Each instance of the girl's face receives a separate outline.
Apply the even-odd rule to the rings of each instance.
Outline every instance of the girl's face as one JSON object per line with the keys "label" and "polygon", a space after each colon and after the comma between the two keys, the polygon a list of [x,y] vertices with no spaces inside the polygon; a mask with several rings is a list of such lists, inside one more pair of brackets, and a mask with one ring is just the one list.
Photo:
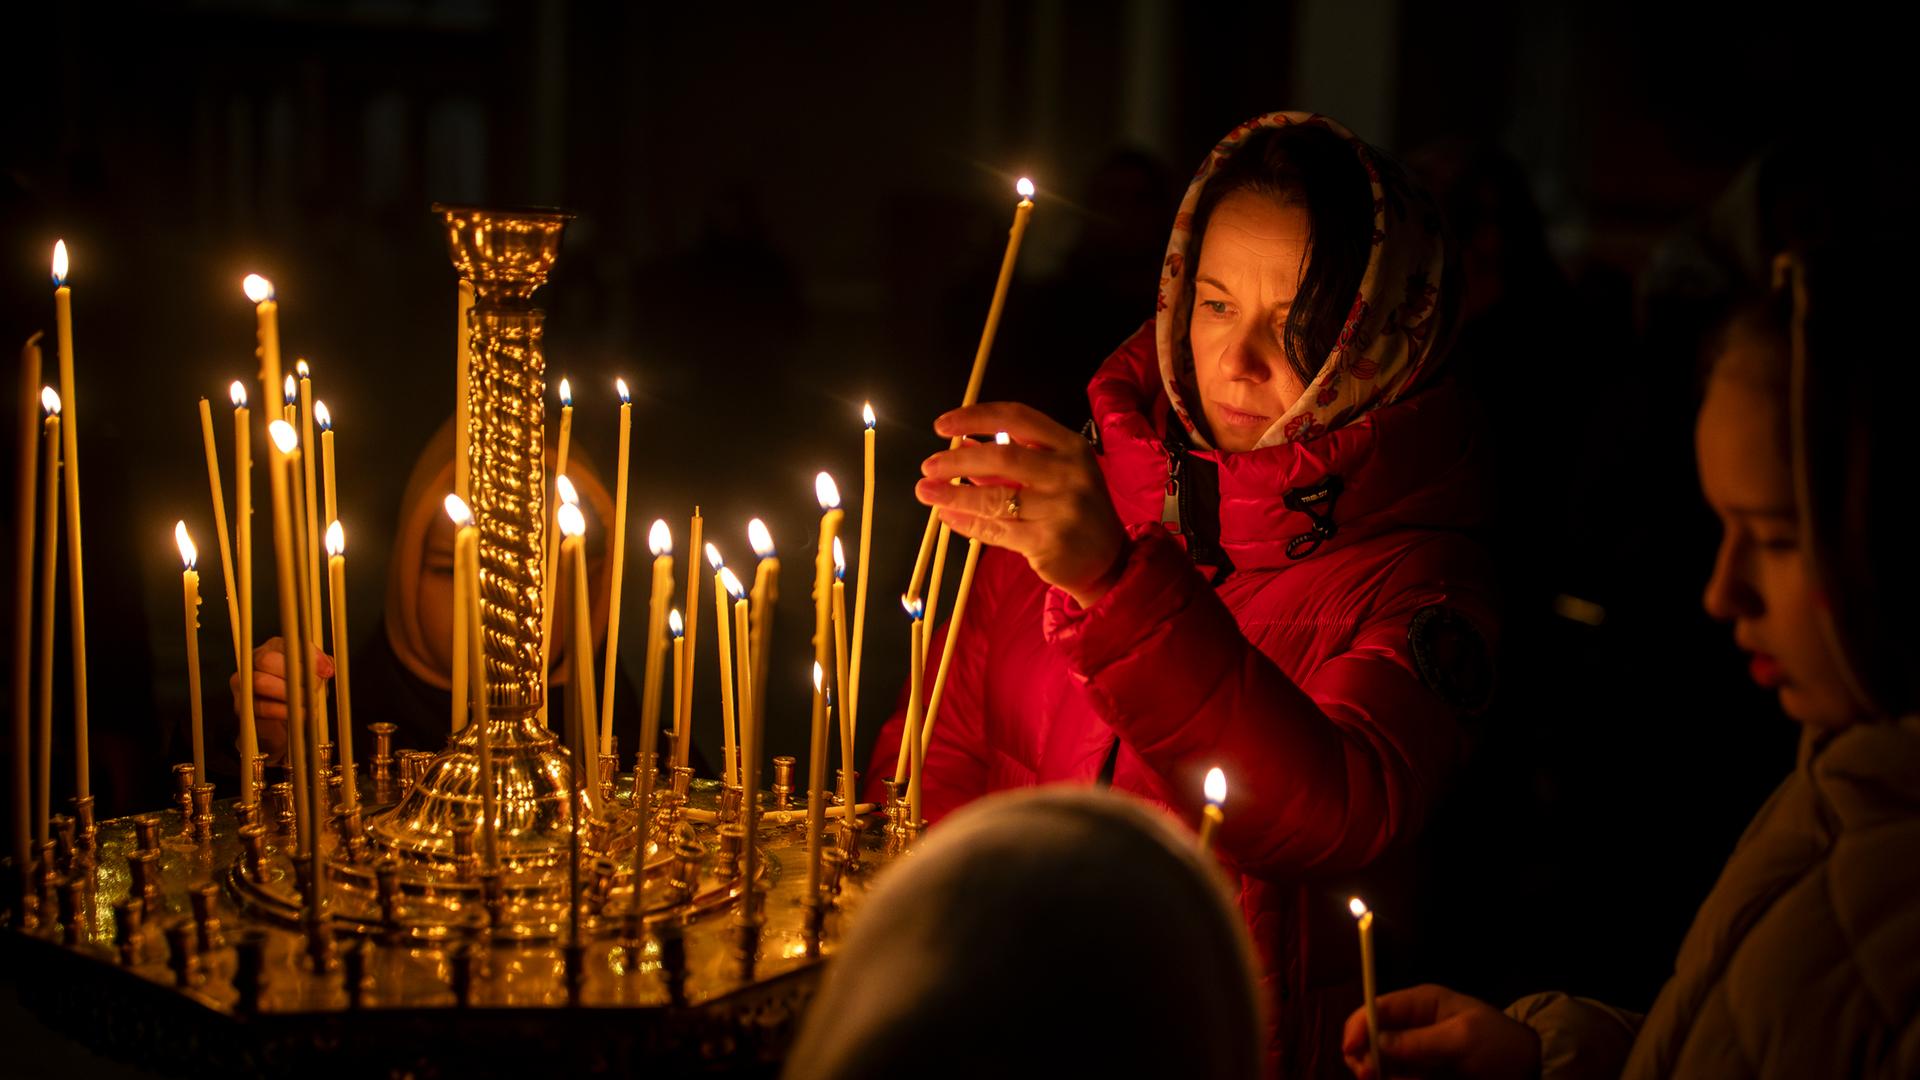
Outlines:
{"label": "girl's face", "polygon": [[1704,496],[1722,523],[1723,535],[1702,602],[1709,616],[1732,624],[1736,644],[1751,656],[1749,670],[1756,683],[1777,692],[1783,710],[1796,722],[1837,729],[1862,718],[1819,625],[1821,610],[1811,560],[1800,544],[1788,446],[1784,387],[1760,375],[1771,361],[1764,352],[1778,347],[1750,332],[1734,332],[1711,380],[1696,425],[1696,452]]}
{"label": "girl's face", "polygon": [[1249,191],[1226,196],[1215,208],[1207,224],[1195,277],[1195,292],[1188,339],[1194,360],[1196,388],[1214,444],[1224,452],[1250,450],[1306,388],[1286,358],[1286,323],[1307,265],[1310,242],[1309,218],[1304,206],[1284,205]]}

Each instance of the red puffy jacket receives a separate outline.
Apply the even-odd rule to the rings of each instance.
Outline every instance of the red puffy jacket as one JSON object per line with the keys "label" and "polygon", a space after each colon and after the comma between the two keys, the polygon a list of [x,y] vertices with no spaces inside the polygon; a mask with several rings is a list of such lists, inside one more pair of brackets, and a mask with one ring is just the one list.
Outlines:
{"label": "red puffy jacket", "polygon": [[[1149,323],[1105,363],[1089,388],[1105,482],[1131,537],[1120,578],[1090,610],[1038,579],[1020,556],[995,548],[983,553],[926,763],[923,798],[929,822],[990,791],[1057,781],[1094,783],[1112,756],[1111,784],[1197,823],[1205,771],[1218,764],[1230,780],[1218,853],[1239,880],[1239,902],[1264,960],[1278,1066],[1291,1076],[1338,1071],[1337,1029],[1356,1002],[1356,934],[1339,883],[1411,836],[1465,747],[1461,718],[1484,704],[1491,682],[1492,575],[1486,554],[1468,533],[1487,512],[1480,443],[1466,401],[1444,381],[1315,439],[1227,455],[1169,440],[1170,415]],[[1176,462],[1191,489],[1195,459],[1218,467],[1217,581],[1188,556],[1187,540],[1210,535],[1212,522],[1186,521],[1178,536],[1165,520],[1173,506],[1199,514],[1192,498],[1167,498]],[[904,721],[901,709],[879,735],[868,777],[891,775]]]}

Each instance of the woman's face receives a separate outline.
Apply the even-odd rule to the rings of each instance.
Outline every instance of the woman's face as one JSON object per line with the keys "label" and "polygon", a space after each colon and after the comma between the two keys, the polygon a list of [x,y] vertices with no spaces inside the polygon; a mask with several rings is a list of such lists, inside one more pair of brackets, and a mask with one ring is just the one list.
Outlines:
{"label": "woman's face", "polygon": [[1749,670],[1756,683],[1777,692],[1783,710],[1799,723],[1828,728],[1843,727],[1861,718],[1818,623],[1821,616],[1811,561],[1800,545],[1788,450],[1784,389],[1752,374],[1768,362],[1754,354],[1776,346],[1751,334],[1735,333],[1710,382],[1696,425],[1696,450],[1703,493],[1722,524],[1723,534],[1702,602],[1709,616],[1732,624],[1736,644],[1751,656]]}
{"label": "woman's face", "polygon": [[1188,334],[1202,410],[1216,447],[1231,452],[1250,450],[1306,388],[1285,356],[1286,323],[1307,266],[1310,236],[1309,219],[1304,206],[1285,205],[1253,192],[1239,192],[1222,199],[1209,218],[1201,248]]}

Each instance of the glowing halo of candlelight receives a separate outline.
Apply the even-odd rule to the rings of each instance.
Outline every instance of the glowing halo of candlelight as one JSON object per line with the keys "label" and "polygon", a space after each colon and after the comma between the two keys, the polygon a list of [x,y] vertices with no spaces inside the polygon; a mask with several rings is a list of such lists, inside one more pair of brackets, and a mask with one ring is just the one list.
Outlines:
{"label": "glowing halo of candlelight", "polygon": [[54,246],[52,256],[52,278],[56,287],[64,286],[68,277],[69,265],[69,259],[67,249],[63,239],[58,239]]}
{"label": "glowing halo of candlelight", "polygon": [[649,549],[656,558],[672,554],[672,540],[670,526],[662,519],[655,519],[649,531]]}
{"label": "glowing halo of candlelight", "polygon": [[270,280],[258,274],[248,274],[243,281],[243,290],[248,299],[256,304],[262,303],[275,299],[276,294],[274,286]]}
{"label": "glowing halo of candlelight", "polygon": [[1227,794],[1227,782],[1223,770],[1216,766],[1210,769],[1205,777],[1203,789],[1206,800],[1211,804],[1218,806],[1224,804]]}
{"label": "glowing halo of candlelight", "polygon": [[565,376],[559,380],[558,389],[558,395],[563,407],[572,407],[572,392],[570,382]]}
{"label": "glowing halo of candlelight", "polygon": [[[269,435],[276,448],[283,454],[291,454],[298,446],[298,436],[293,426],[284,420],[274,420],[269,425]],[[462,501],[461,505],[464,509],[465,505]]]}
{"label": "glowing halo of candlelight", "polygon": [[580,501],[576,487],[564,473],[556,476],[556,487],[563,504],[577,506]]}
{"label": "glowing halo of candlelight", "polygon": [[558,512],[558,525],[564,537],[575,537],[585,535],[586,525],[584,515],[575,503],[562,504]]}
{"label": "glowing halo of candlelight", "polygon": [[1023,199],[1031,200],[1036,192],[1035,185],[1031,179],[1023,176],[1016,181],[1016,191]]}
{"label": "glowing halo of candlelight", "polygon": [[193,570],[197,562],[197,548],[192,540],[183,519],[176,522],[174,537],[186,570]]}
{"label": "glowing halo of candlelight", "polygon": [[717,572],[724,567],[724,560],[720,551],[713,542],[707,542],[704,546],[705,555],[712,569]]}
{"label": "glowing halo of candlelight", "polygon": [[[473,517],[471,510],[466,501],[456,494],[448,494],[443,501],[446,512],[456,528],[463,528],[472,523]],[[563,513],[562,518],[564,532],[564,522],[565,518]]]}
{"label": "glowing halo of candlelight", "polygon": [[745,588],[739,579],[729,567],[721,566],[717,572],[723,586],[731,598],[737,601],[746,595]]}
{"label": "glowing halo of candlelight", "polygon": [[316,399],[313,408],[313,418],[316,425],[323,432],[331,430],[332,424],[330,411],[324,401]]}
{"label": "glowing halo of candlelight", "polygon": [[1349,910],[1356,919],[1364,916],[1368,913],[1369,908],[1361,898],[1355,896],[1350,899],[1349,904]]}
{"label": "glowing halo of candlelight", "polygon": [[777,550],[770,532],[763,520],[757,517],[749,521],[747,529],[750,545],[757,558],[765,559],[774,555]]}
{"label": "glowing halo of candlelight", "polygon": [[345,544],[343,528],[340,521],[336,519],[328,524],[325,535],[325,549],[329,557],[344,555]]}
{"label": "glowing halo of candlelight", "polygon": [[680,638],[684,636],[685,628],[684,620],[679,610],[675,608],[670,610],[668,617],[668,628],[671,635],[675,638]]}
{"label": "glowing halo of candlelight", "polygon": [[60,414],[62,406],[58,393],[50,386],[43,386],[40,397],[43,410],[47,416],[55,416]]}
{"label": "glowing halo of candlelight", "polygon": [[832,510],[840,507],[840,497],[838,487],[831,475],[823,471],[817,474],[815,481],[816,497],[822,510]]}
{"label": "glowing halo of candlelight", "polygon": [[229,396],[234,408],[238,409],[247,407],[248,397],[244,382],[235,379],[230,385]]}

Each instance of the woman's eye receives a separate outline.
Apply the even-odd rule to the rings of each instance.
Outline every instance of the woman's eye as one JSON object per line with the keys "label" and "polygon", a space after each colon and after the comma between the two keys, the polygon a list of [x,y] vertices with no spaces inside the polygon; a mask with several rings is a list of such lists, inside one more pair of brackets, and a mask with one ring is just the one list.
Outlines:
{"label": "woman's eye", "polygon": [[1224,317],[1229,314],[1229,306],[1227,302],[1218,300],[1203,300],[1198,302],[1202,308],[1215,315]]}
{"label": "woman's eye", "polygon": [[1799,541],[1797,536],[1789,535],[1785,536],[1761,537],[1756,538],[1756,544],[1763,550],[1770,552],[1791,552],[1799,550]]}

